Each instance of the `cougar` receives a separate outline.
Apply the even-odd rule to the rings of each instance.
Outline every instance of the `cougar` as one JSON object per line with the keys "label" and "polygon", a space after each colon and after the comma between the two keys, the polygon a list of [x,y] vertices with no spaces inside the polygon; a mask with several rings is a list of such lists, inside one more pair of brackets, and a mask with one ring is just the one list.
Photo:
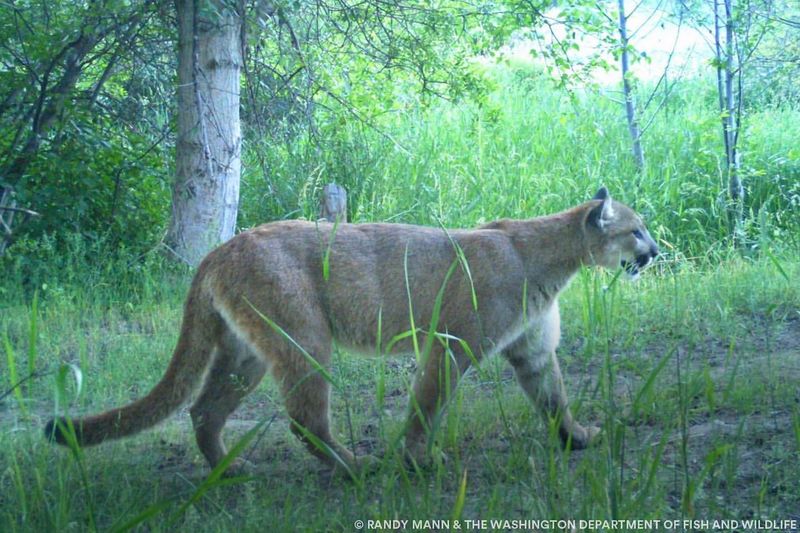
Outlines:
{"label": "cougar", "polygon": [[560,438],[574,449],[588,447],[600,430],[596,427],[584,427],[573,419],[555,352],[560,336],[558,297],[582,265],[618,269],[635,278],[658,255],[658,248],[639,216],[627,206],[612,200],[606,188],[601,188],[592,200],[562,212],[525,220],[498,220],[474,229],[457,230],[388,223],[338,224],[291,221],[269,223],[241,233],[207,255],[198,268],[186,300],[180,336],[165,375],[146,396],[126,406],[83,418],[50,420],[45,429],[48,438],[64,445],[73,429],[78,444],[85,446],[130,435],[157,424],[187,401],[202,381],[202,387],[190,411],[199,449],[213,468],[228,453],[220,435],[227,418],[269,370],[281,388],[292,430],[323,462],[355,468],[361,462],[332,435],[329,415],[331,383],[327,380],[334,342],[348,350],[370,354],[416,353],[419,358],[404,437],[410,459],[424,460],[432,422],[444,406],[462,374],[475,362],[499,352],[511,365],[526,396],[546,414],[558,422]]}

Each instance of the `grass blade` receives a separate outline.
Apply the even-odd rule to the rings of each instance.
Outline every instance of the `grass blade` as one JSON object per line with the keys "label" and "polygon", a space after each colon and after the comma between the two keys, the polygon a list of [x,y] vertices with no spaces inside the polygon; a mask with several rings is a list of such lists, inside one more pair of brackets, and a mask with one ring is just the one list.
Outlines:
{"label": "grass blade", "polygon": [[675,348],[673,348],[661,359],[651,371],[633,401],[631,407],[632,416],[635,418],[639,411],[643,398],[650,393],[658,376],[672,357],[675,352]]}
{"label": "grass blade", "polygon": [[17,373],[15,358],[15,353],[10,341],[7,330],[4,330],[3,335],[3,343],[6,355],[8,371],[8,378],[9,388],[7,392],[3,394],[0,398],[4,397],[12,391],[24,414],[25,410],[24,398],[21,390]]}
{"label": "grass blade", "polygon": [[[38,316],[38,289],[34,291],[30,313],[29,326],[29,340],[27,357],[28,375],[34,375],[36,368],[36,357],[37,353],[36,346],[38,335],[37,314]],[[32,383],[29,383],[27,387],[29,396],[31,392]]]}
{"label": "grass blade", "polygon": [[453,522],[460,520],[465,504],[467,480],[467,471],[466,468],[463,472],[456,497],[456,499],[451,517]]}
{"label": "grass blade", "polygon": [[765,247],[764,250],[771,262],[776,268],[782,277],[788,282],[790,282],[790,278],[779,261],[773,253],[768,247]]}
{"label": "grass blade", "polygon": [[279,325],[263,314],[246,298],[245,300],[248,304],[256,313],[256,314],[300,352],[311,366],[316,371],[337,390],[340,392],[341,388],[327,369],[326,369]]}

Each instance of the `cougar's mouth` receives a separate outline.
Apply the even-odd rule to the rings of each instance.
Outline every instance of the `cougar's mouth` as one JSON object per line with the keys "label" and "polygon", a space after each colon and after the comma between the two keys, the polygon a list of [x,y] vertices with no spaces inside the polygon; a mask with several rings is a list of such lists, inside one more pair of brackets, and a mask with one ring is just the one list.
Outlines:
{"label": "cougar's mouth", "polygon": [[621,261],[621,266],[629,277],[634,278],[638,277],[639,273],[639,268],[637,262],[631,262],[624,260]]}
{"label": "cougar's mouth", "polygon": [[646,254],[641,255],[637,256],[635,261],[621,260],[621,266],[625,271],[631,278],[638,278],[641,269],[644,269],[648,265],[650,261],[650,257]]}

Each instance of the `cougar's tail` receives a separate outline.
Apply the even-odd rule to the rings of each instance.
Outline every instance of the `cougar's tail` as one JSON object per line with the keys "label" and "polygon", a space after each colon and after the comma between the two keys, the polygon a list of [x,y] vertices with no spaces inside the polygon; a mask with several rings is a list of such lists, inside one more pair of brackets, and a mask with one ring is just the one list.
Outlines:
{"label": "cougar's tail", "polygon": [[222,319],[213,309],[209,298],[203,295],[196,278],[186,303],[180,336],[171,361],[163,377],[146,396],[126,406],[83,418],[67,419],[62,417],[49,421],[45,427],[45,435],[50,440],[66,446],[70,423],[74,429],[78,444],[82,446],[95,445],[109,439],[115,439],[130,435],[155,425],[179,408],[190,396],[202,378],[210,362],[215,343],[219,337]]}

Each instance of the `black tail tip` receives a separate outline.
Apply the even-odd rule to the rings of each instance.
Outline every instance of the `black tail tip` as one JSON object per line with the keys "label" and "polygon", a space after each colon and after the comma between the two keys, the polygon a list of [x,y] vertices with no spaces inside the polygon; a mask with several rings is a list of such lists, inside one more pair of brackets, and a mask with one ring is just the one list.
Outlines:
{"label": "black tail tip", "polygon": [[69,425],[66,418],[61,417],[61,418],[49,420],[45,426],[44,431],[46,439],[50,442],[57,443],[61,445],[66,445],[68,444],[66,433]]}

